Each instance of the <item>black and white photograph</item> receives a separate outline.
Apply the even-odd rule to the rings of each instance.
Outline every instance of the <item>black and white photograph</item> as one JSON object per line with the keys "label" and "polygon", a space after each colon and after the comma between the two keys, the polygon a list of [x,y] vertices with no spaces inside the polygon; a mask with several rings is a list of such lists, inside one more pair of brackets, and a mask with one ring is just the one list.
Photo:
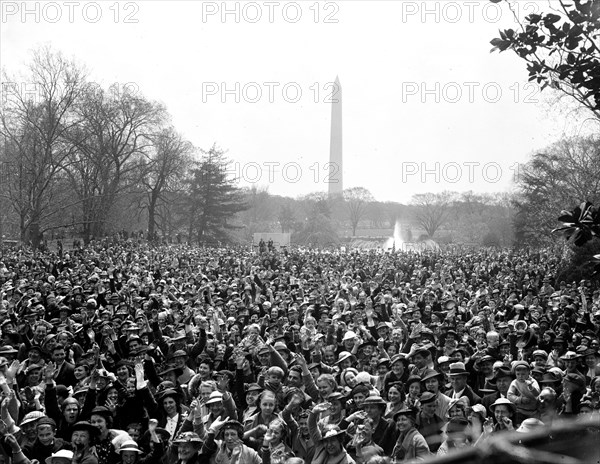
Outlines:
{"label": "black and white photograph", "polygon": [[0,1],[0,464],[398,464],[418,462],[476,464],[594,464],[600,457],[600,0],[138,0]]}

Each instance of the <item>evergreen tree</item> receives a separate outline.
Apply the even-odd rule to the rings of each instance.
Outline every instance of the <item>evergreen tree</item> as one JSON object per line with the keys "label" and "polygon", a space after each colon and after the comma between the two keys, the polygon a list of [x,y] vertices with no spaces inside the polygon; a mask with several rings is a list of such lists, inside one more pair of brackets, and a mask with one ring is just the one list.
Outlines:
{"label": "evergreen tree", "polygon": [[189,233],[190,241],[195,237],[198,243],[213,243],[217,241],[228,241],[227,230],[240,228],[230,221],[236,213],[246,210],[248,206],[244,201],[244,196],[241,190],[235,186],[236,179],[229,178],[228,173],[229,161],[225,156],[223,151],[214,146],[207,152],[202,150],[202,158],[191,171],[188,181],[189,185],[188,199],[189,213]]}

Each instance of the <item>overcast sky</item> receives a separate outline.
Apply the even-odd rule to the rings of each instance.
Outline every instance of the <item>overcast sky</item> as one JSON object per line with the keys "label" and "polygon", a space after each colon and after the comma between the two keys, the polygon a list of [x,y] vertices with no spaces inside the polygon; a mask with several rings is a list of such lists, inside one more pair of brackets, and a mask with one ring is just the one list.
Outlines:
{"label": "overcast sky", "polygon": [[[2,2],[0,65],[12,75],[30,59],[30,50],[47,43],[88,67],[92,78],[104,85],[130,83],[148,98],[163,102],[171,113],[175,127],[198,147],[220,146],[236,164],[233,171],[243,177],[242,185],[268,186],[271,193],[295,196],[327,189],[326,181],[333,82],[338,75],[343,89],[344,187],[364,186],[379,200],[408,202],[414,193],[445,190],[495,192],[510,189],[519,167],[534,150],[542,148],[574,128],[565,125],[564,116],[549,110],[544,97],[527,79],[526,65],[512,53],[490,54],[490,42],[501,28],[516,27],[511,11],[487,1],[346,1],[256,2],[147,1],[127,2]],[[522,1],[516,2],[519,17],[537,11],[548,11],[548,1]]]}

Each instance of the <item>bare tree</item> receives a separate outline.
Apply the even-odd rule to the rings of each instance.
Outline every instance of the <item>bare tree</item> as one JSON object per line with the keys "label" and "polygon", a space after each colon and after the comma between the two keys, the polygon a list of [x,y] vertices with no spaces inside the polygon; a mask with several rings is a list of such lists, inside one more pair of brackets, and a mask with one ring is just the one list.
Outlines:
{"label": "bare tree", "polygon": [[166,118],[166,111],[161,105],[149,101],[125,87],[112,86],[108,91],[90,88],[76,110],[82,122],[69,133],[69,140],[76,148],[65,169],[70,177],[75,191],[82,202],[83,229],[85,241],[104,235],[106,223],[111,209],[119,195],[138,183],[140,174],[140,161],[152,147],[152,138]]}
{"label": "bare tree", "polygon": [[73,202],[56,200],[61,195],[60,188],[66,186],[61,177],[61,170],[72,149],[72,145],[65,142],[65,134],[79,122],[72,112],[82,95],[85,85],[85,70],[49,48],[43,48],[34,52],[32,61],[29,67],[29,75],[23,78],[10,78],[4,75],[4,104],[0,115],[4,162],[11,172],[4,187],[4,194],[19,217],[21,240],[31,240],[33,245],[37,248],[45,230],[51,227],[53,219],[59,221],[68,215],[60,214],[66,209],[73,206]]}
{"label": "bare tree", "polygon": [[418,223],[425,231],[429,238],[433,238],[435,233],[447,220],[452,198],[449,192],[437,193],[433,193],[417,194],[412,197],[412,203],[414,207],[414,212],[415,218]]}
{"label": "bare tree", "polygon": [[145,202],[144,206],[148,211],[148,236],[150,240],[154,240],[156,235],[157,219],[162,219],[161,206],[169,202],[167,195],[183,189],[183,180],[187,169],[191,164],[191,158],[194,148],[191,143],[183,139],[181,135],[177,133],[172,126],[161,130],[155,135],[149,136],[153,144],[149,149],[149,157],[141,159],[140,169],[142,173],[140,183],[144,191]]}
{"label": "bare tree", "polygon": [[367,211],[368,204],[374,201],[374,197],[366,188],[360,187],[356,187],[344,190],[343,195],[348,212],[350,222],[352,229],[352,235],[355,236],[357,227],[359,223],[363,218]]}

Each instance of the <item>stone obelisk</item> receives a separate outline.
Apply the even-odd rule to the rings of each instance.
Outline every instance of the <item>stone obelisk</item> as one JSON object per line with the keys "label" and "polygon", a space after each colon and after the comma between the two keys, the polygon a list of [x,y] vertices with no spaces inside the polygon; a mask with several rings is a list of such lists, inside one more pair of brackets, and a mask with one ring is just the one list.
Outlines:
{"label": "stone obelisk", "polygon": [[330,142],[330,155],[329,166],[328,189],[328,193],[330,197],[342,195],[343,189],[343,147],[342,124],[342,88],[338,77],[336,77],[335,84],[335,88],[332,97],[331,127]]}

